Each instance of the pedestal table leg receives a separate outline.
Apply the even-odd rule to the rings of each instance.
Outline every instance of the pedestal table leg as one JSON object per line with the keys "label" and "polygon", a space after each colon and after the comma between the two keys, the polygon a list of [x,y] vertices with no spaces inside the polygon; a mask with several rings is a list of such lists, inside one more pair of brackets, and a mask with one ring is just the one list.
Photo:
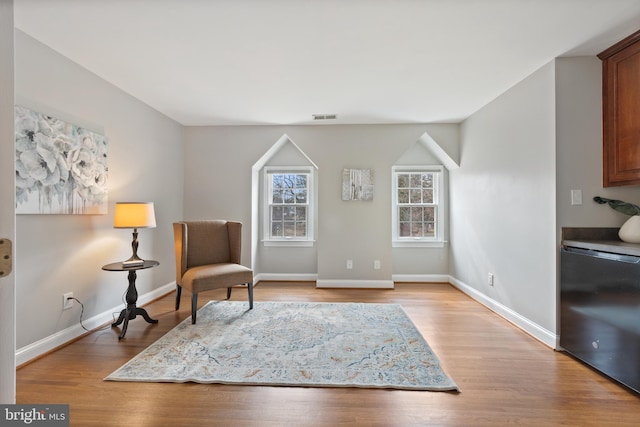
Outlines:
{"label": "pedestal table leg", "polygon": [[158,320],[151,318],[148,314],[145,309],[136,307],[138,293],[135,284],[137,274],[135,270],[130,270],[128,274],[128,280],[129,284],[126,296],[127,308],[122,310],[117,321],[112,324],[112,328],[123,323],[122,331],[119,337],[119,340],[125,337],[129,320],[135,319],[136,315],[142,315],[145,320],[149,323],[158,323]]}

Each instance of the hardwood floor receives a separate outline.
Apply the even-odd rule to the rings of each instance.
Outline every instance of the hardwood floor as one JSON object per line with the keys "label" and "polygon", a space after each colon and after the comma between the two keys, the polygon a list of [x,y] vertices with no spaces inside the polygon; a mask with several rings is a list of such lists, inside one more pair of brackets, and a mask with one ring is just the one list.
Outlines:
{"label": "hardwood floor", "polygon": [[[640,397],[563,353],[555,352],[447,284],[397,284],[395,290],[316,289],[314,284],[263,282],[255,288],[255,304],[264,301],[387,302],[401,304],[438,356],[445,370],[460,387],[461,393],[342,388],[269,387],[194,384],[109,382],[102,379],[189,316],[190,295],[184,295],[180,311],[174,311],[174,292],[146,306],[151,316],[160,320],[155,326],[136,318],[130,323],[125,339],[118,343],[119,328],[109,328],[91,333],[58,351],[17,369],[17,403],[70,403],[70,418],[72,426],[387,426],[496,426],[512,424],[531,426],[636,426],[640,421]],[[200,294],[200,305],[212,299],[224,299],[225,290],[216,290]],[[246,291],[238,289],[233,291],[232,300],[246,300]]]}

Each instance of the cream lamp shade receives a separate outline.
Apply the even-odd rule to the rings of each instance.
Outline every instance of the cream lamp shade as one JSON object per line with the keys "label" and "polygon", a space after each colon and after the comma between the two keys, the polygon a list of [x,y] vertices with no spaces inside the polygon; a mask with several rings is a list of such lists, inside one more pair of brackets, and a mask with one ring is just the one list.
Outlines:
{"label": "cream lamp shade", "polygon": [[114,228],[133,228],[132,252],[132,256],[123,262],[123,266],[134,268],[144,265],[144,260],[137,256],[138,245],[139,247],[137,228],[156,228],[156,223],[154,209],[154,204],[151,202],[117,202],[115,206],[114,221]]}
{"label": "cream lamp shade", "polygon": [[115,206],[114,221],[114,228],[156,228],[156,223],[153,202],[117,202]]}

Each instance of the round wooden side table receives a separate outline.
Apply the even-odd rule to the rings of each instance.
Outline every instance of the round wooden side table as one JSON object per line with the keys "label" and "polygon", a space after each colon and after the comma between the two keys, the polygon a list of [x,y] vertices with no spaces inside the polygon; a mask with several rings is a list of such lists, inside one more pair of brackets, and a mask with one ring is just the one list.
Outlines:
{"label": "round wooden side table", "polygon": [[135,319],[137,315],[141,315],[148,323],[158,323],[158,320],[151,318],[145,309],[136,306],[138,294],[135,284],[138,270],[146,269],[155,267],[159,265],[159,261],[149,260],[145,260],[143,264],[135,266],[129,266],[125,267],[122,262],[117,262],[109,264],[103,266],[102,269],[106,271],[111,271],[128,272],[128,281],[129,283],[126,295],[126,300],[127,304],[126,308],[121,311],[118,320],[110,325],[114,328],[124,322],[119,340],[123,339],[127,330],[129,320]]}

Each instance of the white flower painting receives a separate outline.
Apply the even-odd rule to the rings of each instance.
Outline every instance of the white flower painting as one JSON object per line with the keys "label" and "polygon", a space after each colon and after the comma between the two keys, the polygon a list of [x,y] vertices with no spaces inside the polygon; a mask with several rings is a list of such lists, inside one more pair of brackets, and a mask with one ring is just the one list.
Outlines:
{"label": "white flower painting", "polygon": [[16,105],[15,109],[16,187],[16,214],[107,214],[107,141],[106,137],[52,117],[41,114]]}

